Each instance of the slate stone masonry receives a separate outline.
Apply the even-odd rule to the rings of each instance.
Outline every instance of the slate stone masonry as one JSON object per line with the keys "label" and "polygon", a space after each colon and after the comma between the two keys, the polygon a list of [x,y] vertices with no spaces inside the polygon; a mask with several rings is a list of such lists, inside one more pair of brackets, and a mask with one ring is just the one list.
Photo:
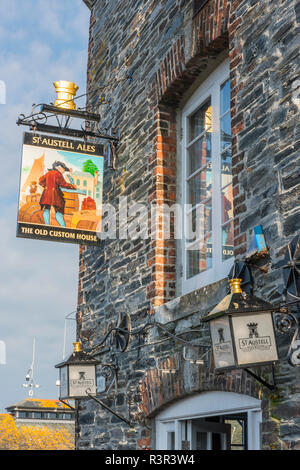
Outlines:
{"label": "slate stone masonry", "polygon": [[[256,294],[272,302],[279,301],[282,284],[282,261],[287,243],[299,232],[299,78],[299,10],[295,1],[211,0],[194,16],[193,1],[181,0],[87,1],[91,11],[88,74],[88,107],[101,113],[103,127],[120,127],[121,143],[118,149],[116,170],[106,169],[104,176],[104,201],[118,207],[120,196],[127,197],[128,207],[133,201],[149,205],[156,202],[172,205],[177,199],[176,173],[179,133],[177,115],[183,96],[194,83],[221,56],[228,55],[230,61],[235,223],[235,257],[243,260],[254,225],[262,224],[270,252],[268,274],[253,267]],[[279,337],[282,360],[276,371],[279,393],[271,395],[244,372],[237,371],[224,375],[214,375],[211,362],[204,367],[187,364],[183,359],[181,342],[169,340],[155,328],[146,334],[132,336],[128,350],[123,354],[115,353],[108,340],[99,350],[99,358],[104,362],[118,364],[118,387],[103,397],[107,404],[137,423],[134,435],[127,426],[89,400],[79,403],[78,449],[122,449],[151,448],[154,444],[151,428],[151,417],[174,400],[206,390],[227,390],[259,397],[263,400],[263,447],[267,449],[298,448],[300,444],[299,421],[300,417],[299,370],[289,366],[284,358],[287,348],[287,338]],[[176,334],[201,326],[199,319],[223,297],[227,287],[225,280],[181,297],[176,284],[176,259],[179,255],[175,240],[135,239],[103,240],[101,248],[81,246],[78,303],[78,334],[87,352],[99,344],[120,311],[129,312],[133,331],[155,318]],[[210,341],[205,327],[200,337],[190,333],[182,337],[193,341]],[[177,370],[176,374],[161,374],[163,368]],[[140,348],[146,342],[158,344]]]}

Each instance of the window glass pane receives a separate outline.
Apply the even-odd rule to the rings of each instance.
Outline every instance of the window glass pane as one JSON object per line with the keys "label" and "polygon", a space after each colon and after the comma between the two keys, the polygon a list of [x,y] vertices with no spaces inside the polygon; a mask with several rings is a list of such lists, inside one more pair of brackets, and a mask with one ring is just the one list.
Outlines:
{"label": "window glass pane", "polygon": [[193,206],[211,197],[212,182],[211,179],[212,173],[211,164],[204,169],[188,181],[188,197],[189,203]]}
{"label": "window glass pane", "polygon": [[232,182],[232,160],[231,147],[230,147],[222,153],[221,158],[221,183],[222,189],[225,185],[226,186]]}
{"label": "window glass pane", "polygon": [[201,134],[205,131],[209,131],[211,128],[211,102],[209,98],[194,114],[192,114],[189,120],[189,141],[191,141]]}
{"label": "window glass pane", "polygon": [[195,142],[188,150],[188,175],[192,174],[198,169],[210,163],[211,159],[211,133],[206,133],[203,137]]}
{"label": "window glass pane", "polygon": [[208,436],[206,432],[197,432],[196,435],[196,450],[207,450],[207,438]]}
{"label": "window glass pane", "polygon": [[230,80],[227,80],[221,87],[221,105],[220,114],[222,115],[226,113],[230,108]]}
{"label": "window glass pane", "polygon": [[202,239],[209,233],[212,231],[212,202],[210,198],[205,204],[201,204],[191,211],[187,216],[187,228],[186,239],[190,242],[197,240]]}
{"label": "window glass pane", "polygon": [[229,111],[228,113],[224,115],[221,119],[220,128],[221,126],[221,151],[225,149],[227,146],[231,145],[231,119]]}
{"label": "window glass pane", "polygon": [[189,278],[209,269],[212,267],[212,244],[211,235],[209,235],[201,241],[197,242],[192,248],[190,246],[187,250],[187,260],[188,264],[187,269],[187,277]]}
{"label": "window glass pane", "polygon": [[233,416],[228,418],[224,416],[224,423],[226,424],[230,424],[231,426],[231,450],[245,450],[247,449],[246,438],[246,431],[247,421],[246,417],[244,418],[236,418],[236,420]]}
{"label": "window glass pane", "polygon": [[222,224],[224,224],[233,218],[233,198],[232,185],[229,185],[222,190]]}
{"label": "window glass pane", "polygon": [[221,434],[219,433],[212,433],[212,449],[210,450],[222,450],[221,441]]}
{"label": "window glass pane", "polygon": [[175,450],[175,432],[168,432],[167,435],[167,450]]}
{"label": "window glass pane", "polygon": [[231,258],[234,254],[234,228],[233,219],[232,221],[228,223],[222,227],[222,260],[224,261],[227,259]]}

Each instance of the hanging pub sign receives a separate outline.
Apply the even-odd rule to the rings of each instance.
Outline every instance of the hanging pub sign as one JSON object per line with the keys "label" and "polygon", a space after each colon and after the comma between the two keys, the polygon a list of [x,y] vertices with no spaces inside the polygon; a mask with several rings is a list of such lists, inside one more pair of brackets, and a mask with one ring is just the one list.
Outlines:
{"label": "hanging pub sign", "polygon": [[103,145],[32,133],[25,133],[22,158],[17,227],[17,237],[83,244],[98,245],[100,241],[97,235],[101,230],[101,214],[104,160],[104,149]]}

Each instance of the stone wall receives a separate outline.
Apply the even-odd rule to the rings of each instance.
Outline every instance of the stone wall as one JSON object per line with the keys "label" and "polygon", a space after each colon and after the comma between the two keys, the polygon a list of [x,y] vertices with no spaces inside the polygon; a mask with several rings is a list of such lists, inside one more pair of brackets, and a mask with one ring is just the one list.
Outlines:
{"label": "stone wall", "polygon": [[[223,57],[229,55],[231,72],[234,194],[235,198],[235,255],[240,258],[244,256],[253,227],[259,223],[263,226],[270,251],[268,274],[253,267],[256,293],[272,301],[280,300],[279,290],[282,285],[282,260],[287,242],[298,232],[299,172],[296,159],[297,143],[297,123],[299,128],[299,102],[296,91],[298,54],[296,21],[299,14],[295,1],[210,0],[197,15],[193,16],[193,2],[184,0],[104,1],[90,2],[91,17],[88,71],[88,104],[91,110],[101,112],[103,127],[120,127],[121,143],[118,149],[116,170],[106,169],[104,177],[104,201],[118,206],[120,196],[127,197],[128,207],[132,202],[173,204],[177,199],[176,170],[178,143],[177,110],[189,88]],[[173,301],[180,292],[176,283],[176,267],[180,266],[175,240],[131,239],[103,240],[101,248],[81,247],[78,307],[78,333],[86,351],[92,351],[102,340],[119,312],[129,312],[133,331],[157,317],[174,333],[181,333],[192,328],[200,329],[200,317],[222,298],[226,289],[224,281]],[[97,350],[102,363],[114,362],[118,368],[118,391],[105,397],[106,403],[137,422],[135,434],[130,433],[127,426],[89,400],[80,404],[80,432],[78,436],[78,448],[131,449],[152,446],[148,419],[173,400],[203,390],[228,390],[258,396],[262,393],[256,382],[239,370],[225,376],[215,376],[212,367],[189,366],[184,362],[181,343],[168,339],[154,328],[149,334],[133,335],[126,353],[115,353],[108,340]],[[299,373],[283,360],[277,372],[280,392],[270,400],[269,394],[264,392],[264,448],[296,447],[300,439],[298,430],[300,411],[297,395]],[[170,367],[178,370],[171,381],[158,371]],[[286,339],[280,337],[282,356],[287,351]],[[207,331],[203,327],[199,338],[208,341]],[[195,334],[187,333],[182,337],[195,341]],[[159,344],[141,347],[146,342]]]}

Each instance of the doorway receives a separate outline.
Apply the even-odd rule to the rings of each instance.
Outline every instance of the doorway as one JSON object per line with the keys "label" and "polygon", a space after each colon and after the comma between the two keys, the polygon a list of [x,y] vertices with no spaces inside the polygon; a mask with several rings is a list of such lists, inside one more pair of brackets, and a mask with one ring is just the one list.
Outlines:
{"label": "doorway", "polygon": [[262,416],[260,401],[251,397],[230,392],[206,392],[180,401],[172,405],[156,417],[156,449],[163,450],[257,450],[261,448],[260,439],[260,432]]}

